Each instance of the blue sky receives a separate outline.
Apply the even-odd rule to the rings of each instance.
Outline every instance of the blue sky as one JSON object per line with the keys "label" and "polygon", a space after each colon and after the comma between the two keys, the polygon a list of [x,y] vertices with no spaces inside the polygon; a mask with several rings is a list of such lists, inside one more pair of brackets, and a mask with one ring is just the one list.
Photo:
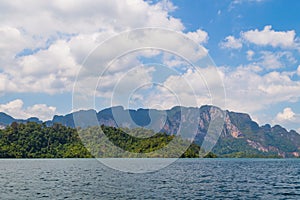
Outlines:
{"label": "blue sky", "polygon": [[[75,3],[71,1],[58,1],[48,2],[28,1],[24,10],[24,2],[1,1],[0,6],[0,81],[0,110],[18,118],[27,118],[31,116],[36,116],[44,120],[51,119],[54,114],[65,114],[72,111],[72,93],[75,80],[82,67],[83,61],[95,47],[108,38],[123,32],[137,28],[150,27],[158,27],[167,28],[183,34],[204,47],[208,52],[215,64],[220,76],[223,80],[226,93],[226,104],[222,108],[240,112],[247,112],[259,123],[281,124],[287,128],[300,131],[300,64],[299,60],[300,50],[299,1],[295,0],[286,1],[280,0],[213,0],[186,1],[182,0],[164,1],[142,1],[138,0],[126,1],[79,1]],[[179,88],[176,84],[181,77],[191,80],[191,84],[197,84],[196,79],[192,72],[184,68],[183,61],[166,54],[159,54],[154,51],[146,51],[142,54],[133,54],[118,60],[116,66],[123,66],[118,69],[107,72],[107,77],[102,78],[106,88],[99,89],[95,108],[100,109],[111,105],[111,91],[115,88],[114,84],[123,82],[114,82],[115,77],[121,77],[131,69],[138,64],[143,66],[139,68],[138,72],[132,71],[138,80],[124,78],[128,84],[126,88],[131,88],[135,84],[140,84],[139,80],[151,82],[150,74],[158,77],[158,67],[152,66],[147,62],[161,62],[166,66],[171,63],[182,62],[175,67],[176,71],[170,72],[166,67],[160,84]],[[131,105],[164,108],[172,107],[176,102],[176,98],[171,97],[171,92],[163,93],[162,89],[142,85],[130,99]],[[178,91],[179,94],[186,95],[185,91]],[[200,102],[207,102],[203,96]],[[151,97],[158,99],[154,101]]]}

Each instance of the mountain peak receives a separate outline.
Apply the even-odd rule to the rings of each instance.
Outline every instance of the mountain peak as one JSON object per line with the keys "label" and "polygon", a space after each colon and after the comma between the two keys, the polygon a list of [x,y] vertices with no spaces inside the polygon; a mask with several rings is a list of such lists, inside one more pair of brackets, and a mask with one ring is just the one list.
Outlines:
{"label": "mountain peak", "polygon": [[15,121],[17,120],[15,119],[9,115],[5,113],[1,112],[0,113],[0,124],[4,125],[8,125]]}

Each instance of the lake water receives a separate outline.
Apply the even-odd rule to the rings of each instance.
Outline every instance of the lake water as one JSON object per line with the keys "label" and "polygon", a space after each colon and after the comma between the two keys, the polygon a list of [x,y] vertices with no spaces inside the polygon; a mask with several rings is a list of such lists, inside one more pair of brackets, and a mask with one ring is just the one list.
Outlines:
{"label": "lake water", "polygon": [[[1,194],[0,199],[252,199],[300,199],[300,159],[180,159],[166,168],[154,172],[137,174],[123,172],[111,169],[105,166],[94,159],[59,159],[5,160],[0,160],[0,190]],[[121,158],[119,163],[123,162]]]}

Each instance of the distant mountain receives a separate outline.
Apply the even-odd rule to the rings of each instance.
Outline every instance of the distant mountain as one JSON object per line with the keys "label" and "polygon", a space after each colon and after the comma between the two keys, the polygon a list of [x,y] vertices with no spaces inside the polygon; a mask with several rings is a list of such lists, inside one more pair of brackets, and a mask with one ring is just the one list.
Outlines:
{"label": "distant mountain", "polygon": [[7,113],[0,112],[0,129],[1,127],[3,128],[8,125],[9,125],[13,122],[23,123],[30,122],[42,123],[42,121],[35,117],[32,117],[25,120],[23,119],[16,119],[6,114]]}
{"label": "distant mountain", "polygon": [[[268,124],[261,126],[254,122],[248,114],[224,111],[217,107],[208,105],[197,108],[191,108],[176,106],[169,110],[141,109],[136,110],[126,109],[120,106],[108,108],[97,112],[94,110],[87,110],[75,112],[64,116],[54,116],[52,120],[45,122],[49,127],[55,123],[59,123],[65,126],[72,127],[80,127],[84,128],[90,126],[102,125],[114,127],[123,127],[132,128],[141,127],[154,130],[154,132],[164,132],[170,135],[179,134],[186,139],[190,139],[194,138],[194,142],[199,145],[207,145],[206,137],[210,137],[209,132],[215,132],[216,136],[220,136],[217,143],[212,150],[215,153],[220,156],[229,157],[300,157],[300,135],[294,130],[289,131],[278,125],[272,127]],[[33,118],[25,120],[17,120],[9,116],[4,113],[0,113],[0,124],[5,125],[12,123],[13,121],[22,122],[33,120],[40,122],[37,118]],[[218,129],[218,120],[221,125]]]}
{"label": "distant mountain", "polygon": [[8,125],[15,121],[16,120],[12,117],[6,114],[7,113],[0,112],[0,125],[4,125],[2,126]]}

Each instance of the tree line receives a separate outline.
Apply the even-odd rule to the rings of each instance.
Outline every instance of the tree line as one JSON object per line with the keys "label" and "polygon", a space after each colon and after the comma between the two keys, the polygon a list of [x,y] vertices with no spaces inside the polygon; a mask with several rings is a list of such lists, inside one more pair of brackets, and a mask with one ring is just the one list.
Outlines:
{"label": "tree line", "polygon": [[[207,154],[197,145],[174,135],[168,135],[164,133],[154,133],[153,131],[141,128],[131,129],[124,129],[104,126],[98,127],[91,127],[83,129],[76,129],[57,124],[48,127],[45,123],[40,124],[34,122],[20,123],[15,122],[0,131],[0,158],[81,158],[104,157],[139,157],[146,154],[149,157],[183,157],[192,158],[199,157],[199,154],[208,157],[217,157],[211,153]],[[174,148],[169,148],[171,142]]]}

